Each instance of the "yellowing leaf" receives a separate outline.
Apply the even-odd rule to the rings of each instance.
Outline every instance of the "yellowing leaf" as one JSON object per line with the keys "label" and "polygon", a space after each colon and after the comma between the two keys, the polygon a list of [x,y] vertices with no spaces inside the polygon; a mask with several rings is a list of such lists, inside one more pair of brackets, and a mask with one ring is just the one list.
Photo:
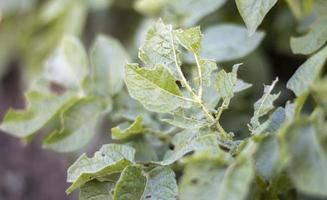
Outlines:
{"label": "yellowing leaf", "polygon": [[182,45],[188,50],[197,54],[201,53],[200,52],[202,39],[202,34],[200,28],[201,27],[193,27],[195,28],[190,28],[185,30],[181,29],[174,31],[174,33],[181,44]]}
{"label": "yellowing leaf", "polygon": [[[121,140],[123,139],[127,139],[136,135],[142,133],[143,127],[143,118],[142,116],[138,116],[133,123],[128,126],[128,127],[123,130],[120,129],[120,127],[116,127],[111,129],[112,138],[115,139]],[[125,124],[124,125],[120,125],[120,126],[124,126]]]}

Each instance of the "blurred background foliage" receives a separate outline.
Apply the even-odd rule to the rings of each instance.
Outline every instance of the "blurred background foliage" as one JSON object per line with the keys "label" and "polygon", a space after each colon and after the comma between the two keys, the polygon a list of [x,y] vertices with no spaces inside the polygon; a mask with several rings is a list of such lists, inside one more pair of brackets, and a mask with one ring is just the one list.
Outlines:
{"label": "blurred background foliage", "polygon": [[[323,11],[315,6],[315,0],[280,0],[267,15],[254,36],[248,37],[244,23],[238,12],[235,2],[226,0],[45,0],[0,0],[0,93],[1,117],[9,107],[20,108],[24,107],[22,92],[28,89],[32,83],[44,76],[47,72],[45,68],[64,36],[71,35],[80,38],[88,52],[99,34],[109,36],[122,45],[126,50],[126,56],[132,61],[137,61],[137,54],[140,44],[144,39],[147,30],[158,18],[162,18],[165,23],[184,28],[199,25],[204,33],[203,46],[207,47],[202,53],[208,57],[216,59],[219,67],[226,68],[229,72],[234,63],[244,63],[240,70],[240,76],[244,81],[254,84],[252,88],[234,99],[229,110],[224,113],[222,124],[229,130],[235,132],[237,136],[241,137],[251,116],[253,103],[262,94],[263,84],[269,84],[277,75],[280,80],[278,88],[282,93],[279,103],[284,103],[288,99],[292,98],[292,93],[286,89],[285,84],[298,67],[308,56],[293,53],[291,49],[290,38],[307,32],[314,21]],[[129,102],[126,98],[126,91],[122,89],[111,96],[109,101],[113,101],[110,119],[117,124],[121,115],[134,120],[135,116],[128,116],[128,109],[138,109],[143,112],[135,102]],[[108,143],[107,130],[112,124],[103,119],[102,130],[103,134],[99,134],[87,148],[80,151],[93,151],[99,147],[101,143]],[[58,167],[52,166],[43,166],[53,168],[53,173],[60,177],[64,177],[66,159],[51,153],[46,156],[46,160],[60,160]],[[7,186],[0,185],[0,199],[21,199],[17,194],[27,192],[23,189],[17,192],[8,191]],[[69,198],[64,195],[62,186],[55,190],[58,196],[50,192],[41,197],[32,195],[26,199],[60,199]],[[15,162],[9,155],[18,154],[19,150],[3,156],[0,166],[0,170],[5,170],[10,167],[10,162]],[[15,141],[1,146],[3,153],[13,149],[10,145],[20,145]],[[185,62],[191,65],[193,61],[184,55]],[[188,74],[192,74],[191,68],[183,68]],[[60,184],[64,182],[62,178],[52,184]],[[35,154],[40,154],[40,148],[34,148]],[[0,134],[4,141],[8,141],[7,136]],[[56,80],[55,74],[50,74],[50,79]],[[122,102],[123,100],[127,102],[115,105],[115,101]],[[57,120],[52,126],[60,126]],[[35,145],[41,141],[37,140]],[[160,126],[155,124],[151,126]]]}

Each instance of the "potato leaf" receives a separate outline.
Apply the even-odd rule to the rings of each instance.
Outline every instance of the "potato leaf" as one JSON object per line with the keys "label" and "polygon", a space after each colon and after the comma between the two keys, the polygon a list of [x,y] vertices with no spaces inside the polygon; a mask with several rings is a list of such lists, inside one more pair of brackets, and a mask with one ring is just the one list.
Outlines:
{"label": "potato leaf", "polygon": [[115,189],[114,200],[144,200],[148,199],[155,200],[159,200],[163,199],[168,200],[176,200],[177,198],[178,190],[174,172],[170,168],[166,167],[157,167],[148,172],[144,172],[140,166],[129,166],[123,171],[119,180],[118,181]]}
{"label": "potato leaf", "polygon": [[137,100],[144,105],[147,109],[151,111],[163,113],[172,111],[180,107],[190,107],[190,102],[188,99],[184,98],[176,83],[174,78],[166,69],[161,66],[157,66],[153,69],[141,68],[136,64],[127,64],[125,71],[125,81],[129,92],[132,97]]}
{"label": "potato leaf", "polygon": [[251,119],[249,127],[251,132],[254,133],[259,134],[260,132],[259,130],[261,129],[262,130],[261,124],[259,120],[262,117],[268,114],[270,111],[274,109],[274,105],[273,104],[275,100],[279,97],[280,93],[275,94],[271,94],[271,93],[275,86],[278,80],[277,78],[271,85],[264,86],[264,93],[263,95],[260,99],[255,102],[254,107],[254,114],[252,118]]}
{"label": "potato leaf", "polygon": [[100,94],[105,96],[110,95],[114,95],[118,94],[121,90],[124,84],[123,77],[124,79],[124,69],[125,65],[130,59],[127,53],[122,45],[115,39],[109,36],[99,35],[96,39],[91,49],[91,60],[93,72],[92,77],[92,81],[94,85],[96,92]]}
{"label": "potato leaf", "polygon": [[[143,118],[142,116],[138,116],[132,124],[131,124],[126,128],[122,130],[121,129],[120,127],[115,127],[111,129],[112,138],[115,139],[120,140],[127,139],[136,135],[140,134],[144,128],[143,125]],[[119,126],[125,126],[129,124],[127,124],[122,124]]]}
{"label": "potato leaf", "polygon": [[306,62],[301,65],[289,80],[287,83],[287,88],[291,89],[295,94],[298,97],[308,92],[310,88],[318,77],[319,77],[321,70],[322,70],[327,58],[327,47],[326,47],[321,50],[309,58]]}
{"label": "potato leaf", "polygon": [[47,80],[51,81],[69,88],[79,89],[82,85],[85,79],[89,72],[89,67],[86,53],[82,44],[77,37],[67,35],[63,38],[61,42],[57,48],[47,61],[45,65],[45,70],[44,75]]}
{"label": "potato leaf", "polygon": [[94,180],[87,182],[83,187],[82,185],[81,190],[79,196],[79,200],[112,200],[111,190],[114,188],[114,184],[109,182],[102,182],[95,180]]}
{"label": "potato leaf", "polygon": [[302,117],[298,119],[295,123],[288,127],[287,131],[281,133],[283,143],[283,147],[288,157],[287,168],[289,174],[296,187],[301,191],[305,193],[314,195],[327,196],[327,193],[325,189],[325,185],[327,184],[327,156],[325,151],[324,153],[324,148],[318,139],[326,130],[319,130],[316,125],[312,123],[307,119]]}
{"label": "potato leaf", "polygon": [[69,168],[67,172],[67,182],[73,183],[65,192],[70,193],[77,188],[82,186],[86,183],[94,179],[101,178],[115,173],[119,173],[127,166],[134,162],[134,158],[135,150],[131,147],[123,145],[113,144],[103,145],[99,151],[94,154],[95,157],[89,158],[84,154],[79,157]]}
{"label": "potato leaf", "polygon": [[248,33],[250,36],[254,34],[258,26],[260,25],[263,20],[265,16],[269,11],[277,2],[277,0],[236,0],[236,4],[239,11],[243,19],[244,20],[248,30]]}
{"label": "potato leaf", "polygon": [[[244,57],[254,51],[257,47],[262,41],[265,35],[262,31],[258,31],[254,33],[249,37],[247,34],[245,27],[233,24],[221,24],[219,25],[215,25],[210,27],[204,31],[203,45],[204,47],[201,52],[201,56],[207,58],[214,59],[219,62],[223,62],[238,59]],[[233,33],[233,37],[230,36],[231,33]]]}
{"label": "potato leaf", "polygon": [[26,138],[34,134],[43,127],[55,116],[59,113],[62,108],[74,101],[74,95],[70,93],[66,93],[62,95],[57,95],[49,92],[41,91],[31,90],[26,93],[27,107],[25,110],[16,110],[10,109],[6,114],[2,123],[1,124],[0,129],[16,137],[22,138]]}
{"label": "potato leaf", "polygon": [[327,19],[327,12],[326,14],[327,6],[327,2],[324,0],[316,0],[315,5],[316,14],[316,18],[314,22],[310,27],[308,32],[305,34],[299,37],[292,37],[291,40],[291,48],[293,52],[293,53],[308,54],[314,53],[317,50],[322,47],[326,43],[327,39],[327,27],[326,23]]}
{"label": "potato leaf", "polygon": [[76,100],[76,102],[61,113],[61,119],[62,123],[61,126],[61,130],[55,130],[44,140],[43,145],[44,147],[60,152],[68,152],[77,150],[86,145],[92,138],[95,134],[97,125],[100,115],[103,111],[104,107],[104,103],[99,99],[91,97],[87,97]]}
{"label": "potato leaf", "polygon": [[223,200],[246,199],[247,194],[249,190],[250,184],[254,177],[253,166],[251,160],[243,160],[241,161],[236,161],[228,167],[214,162],[202,162],[194,163],[187,165],[183,176],[180,185],[180,200]]}

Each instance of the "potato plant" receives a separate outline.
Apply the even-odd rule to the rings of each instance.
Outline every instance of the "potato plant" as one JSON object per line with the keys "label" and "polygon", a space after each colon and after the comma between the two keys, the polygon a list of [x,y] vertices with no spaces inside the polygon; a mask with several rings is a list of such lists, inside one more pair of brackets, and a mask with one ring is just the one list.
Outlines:
{"label": "potato plant", "polygon": [[[45,127],[48,133],[42,143],[44,148],[60,152],[75,152],[88,145],[98,131],[107,134],[109,143],[104,145],[92,156],[83,154],[67,169],[67,181],[72,184],[65,192],[69,194],[78,189],[80,200],[139,200],[143,199],[162,200],[210,200],[269,199],[298,199],[304,197],[327,198],[327,79],[324,68],[327,57],[327,0],[308,1],[290,0],[286,1],[295,17],[300,19],[314,11],[314,18],[305,34],[290,38],[290,46],[294,54],[308,55],[307,61],[301,64],[284,86],[277,77],[269,84],[256,86],[241,79],[237,74],[241,69],[247,72],[246,63],[220,64],[242,58],[257,48],[265,36],[265,32],[256,30],[270,9],[281,2],[276,0],[236,0],[235,4],[247,28],[237,24],[225,23],[209,27],[202,33],[200,26],[196,26],[198,21],[224,4],[225,0],[215,1],[206,0],[192,1],[138,0],[134,5],[138,12],[158,19],[149,26],[137,53],[137,58],[116,39],[103,34],[99,34],[87,52],[77,36],[66,34],[45,63],[43,73],[31,86],[26,93],[27,106],[25,110],[9,110],[0,127],[4,131],[27,142],[33,139],[34,135]],[[250,118],[243,126],[248,127],[240,133],[229,130],[221,120],[224,114],[238,105],[238,100],[250,87],[260,87],[261,97],[252,102]],[[283,103],[278,103],[281,87],[285,87],[294,94]],[[99,131],[98,127],[101,121],[110,121],[114,126],[111,130]],[[238,114],[234,112],[235,118],[232,122],[236,127],[240,123]],[[192,5],[188,10],[181,8]]]}

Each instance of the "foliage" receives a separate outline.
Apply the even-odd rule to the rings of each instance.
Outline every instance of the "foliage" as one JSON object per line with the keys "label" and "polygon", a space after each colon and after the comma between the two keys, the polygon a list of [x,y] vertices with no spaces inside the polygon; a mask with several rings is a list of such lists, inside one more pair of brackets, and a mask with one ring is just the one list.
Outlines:
{"label": "foliage", "polygon": [[[92,157],[82,155],[68,168],[67,181],[72,185],[66,190],[68,194],[80,187],[80,199],[112,199],[116,200],[159,199],[203,200],[220,199],[267,199],[292,198],[293,192],[320,197],[326,197],[327,173],[326,122],[327,116],[326,79],[323,75],[327,57],[325,11],[326,1],[322,0],[306,5],[301,0],[287,0],[288,4],[298,20],[305,17],[310,9],[315,11],[316,18],[305,35],[291,38],[290,43],[294,53],[311,54],[285,85],[296,95],[283,105],[275,106],[282,92],[276,92],[278,77],[269,85],[264,85],[262,96],[253,102],[253,109],[242,133],[230,130],[224,126],[222,115],[242,102],[242,96],[252,85],[239,78],[239,71],[247,69],[246,63],[235,64],[227,70],[228,63],[244,57],[256,49],[266,35],[257,29],[266,15],[278,1],[274,0],[236,0],[236,6],[248,29],[240,25],[224,23],[206,28],[202,34],[200,27],[195,25],[200,20],[222,6],[227,1],[151,0],[139,0],[134,3],[135,10],[148,16],[161,18],[150,26],[139,49],[137,62],[117,39],[101,34],[95,40],[88,53],[75,34],[64,34],[56,49],[48,56],[44,67],[44,71],[26,93],[26,99],[29,103],[25,110],[8,110],[0,128],[14,136],[30,141],[44,126],[49,133],[43,141],[43,147],[60,152],[76,151],[87,145],[96,134],[100,122],[110,120],[115,125],[110,132],[111,142],[102,146]],[[234,113],[232,123],[236,126],[244,121],[238,121],[238,113]],[[315,102],[308,108],[304,109],[305,103]],[[51,19],[52,10],[45,15]],[[298,7],[307,8],[302,12]]]}

